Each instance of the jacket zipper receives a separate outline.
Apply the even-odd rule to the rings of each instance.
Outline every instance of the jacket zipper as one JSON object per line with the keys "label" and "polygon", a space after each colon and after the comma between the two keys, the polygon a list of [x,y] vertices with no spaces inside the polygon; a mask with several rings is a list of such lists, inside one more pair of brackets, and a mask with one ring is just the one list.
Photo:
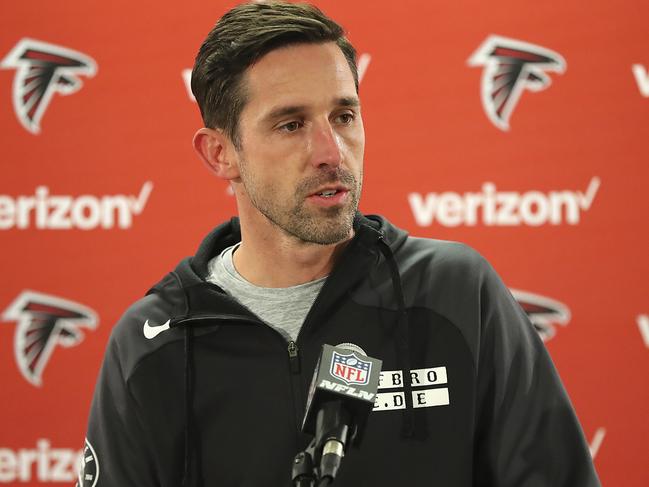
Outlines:
{"label": "jacket zipper", "polygon": [[301,391],[301,366],[300,361],[299,348],[296,342],[291,339],[288,343],[287,350],[289,357],[290,380],[295,418],[296,434],[296,447],[300,448],[301,430],[304,414],[304,406]]}
{"label": "jacket zipper", "polygon": [[299,374],[301,369],[300,365],[299,356],[299,349],[295,341],[290,340],[288,343],[287,352],[288,350],[290,369],[293,374]]}
{"label": "jacket zipper", "polygon": [[292,374],[294,405],[297,420],[298,440],[298,445],[300,445],[300,436],[303,420],[306,413],[306,398],[302,398],[300,385],[299,381],[300,377],[300,370],[299,349],[297,343],[304,334],[304,330],[309,327],[314,319],[314,312],[320,305],[322,293],[321,289],[308,312],[302,325],[299,330],[295,341],[291,341],[288,348],[289,356],[292,366],[291,370]]}

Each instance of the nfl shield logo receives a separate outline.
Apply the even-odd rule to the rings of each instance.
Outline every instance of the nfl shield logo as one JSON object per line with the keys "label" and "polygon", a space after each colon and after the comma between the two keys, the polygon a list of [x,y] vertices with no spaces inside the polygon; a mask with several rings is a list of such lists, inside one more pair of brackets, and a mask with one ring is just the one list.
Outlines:
{"label": "nfl shield logo", "polygon": [[346,355],[333,351],[330,373],[332,376],[343,381],[348,385],[353,384],[364,385],[368,384],[371,368],[371,362],[362,360],[353,352]]}

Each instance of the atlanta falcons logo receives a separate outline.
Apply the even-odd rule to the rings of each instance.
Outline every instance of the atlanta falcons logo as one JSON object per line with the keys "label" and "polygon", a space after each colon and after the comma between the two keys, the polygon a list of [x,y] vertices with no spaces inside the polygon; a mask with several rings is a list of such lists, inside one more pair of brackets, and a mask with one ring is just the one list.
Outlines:
{"label": "atlanta falcons logo", "polygon": [[27,381],[36,386],[42,386],[42,373],[56,345],[60,345],[67,348],[78,345],[83,339],[82,327],[92,329],[96,328],[98,320],[94,311],[77,303],[68,300],[32,291],[24,291],[12,302],[2,315],[2,321],[17,321],[17,327],[14,337],[14,351],[19,370]]}
{"label": "atlanta falcons logo", "polygon": [[83,75],[91,77],[97,73],[97,66],[94,60],[87,56],[76,51],[44,42],[26,38],[22,38],[0,63],[0,68],[7,69],[16,69],[13,85],[13,103],[15,112],[21,124],[30,132],[34,134],[40,133],[40,122],[55,92],[61,95],[69,95],[81,89],[82,83],[78,76]]}
{"label": "atlanta falcons logo", "polygon": [[508,38],[493,35],[488,37],[467,61],[469,66],[483,66],[481,86],[481,95],[483,107],[489,119],[499,128],[504,131],[509,130],[509,120],[513,111],[517,104],[522,93],[526,89],[534,92],[543,90],[551,84],[551,80],[546,72],[565,73],[566,63],[563,57],[555,52],[539,46]]}
{"label": "atlanta falcons logo", "polygon": [[543,341],[547,341],[554,337],[556,333],[556,329],[555,325],[560,325],[564,326],[568,324],[571,317],[571,313],[567,306],[555,300],[535,294],[523,291],[511,290],[512,294],[527,315]]}

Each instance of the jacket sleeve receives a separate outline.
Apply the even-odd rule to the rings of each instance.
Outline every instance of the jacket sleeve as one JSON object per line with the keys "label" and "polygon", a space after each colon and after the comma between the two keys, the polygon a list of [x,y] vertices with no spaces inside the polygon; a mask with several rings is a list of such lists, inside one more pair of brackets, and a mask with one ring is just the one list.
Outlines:
{"label": "jacket sleeve", "polygon": [[478,364],[478,403],[476,413],[475,485],[482,487],[599,487],[600,483],[596,474],[585,438],[567,394],[545,347],[525,314],[495,273],[487,264],[480,291],[481,331]]}
{"label": "jacket sleeve", "polygon": [[109,342],[97,383],[91,407],[84,456],[79,477],[81,487],[89,486],[100,487],[126,487],[131,486],[144,487],[160,485],[156,477],[156,470],[151,455],[152,449],[147,438],[147,431],[144,426],[142,413],[128,389],[123,372],[123,362],[120,358],[120,351],[114,332]]}

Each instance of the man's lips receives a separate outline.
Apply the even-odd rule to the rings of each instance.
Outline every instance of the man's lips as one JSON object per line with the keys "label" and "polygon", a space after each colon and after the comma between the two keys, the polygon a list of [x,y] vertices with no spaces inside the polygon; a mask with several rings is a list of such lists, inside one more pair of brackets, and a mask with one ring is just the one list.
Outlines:
{"label": "man's lips", "polygon": [[350,190],[344,186],[338,185],[336,186],[326,186],[319,189],[311,193],[309,196],[320,196],[324,193],[325,195],[329,193],[347,192]]}
{"label": "man's lips", "polygon": [[339,205],[344,203],[349,198],[347,198],[350,191],[346,188],[342,187],[329,187],[327,188],[321,189],[307,197],[307,200],[321,207],[330,207]]}

